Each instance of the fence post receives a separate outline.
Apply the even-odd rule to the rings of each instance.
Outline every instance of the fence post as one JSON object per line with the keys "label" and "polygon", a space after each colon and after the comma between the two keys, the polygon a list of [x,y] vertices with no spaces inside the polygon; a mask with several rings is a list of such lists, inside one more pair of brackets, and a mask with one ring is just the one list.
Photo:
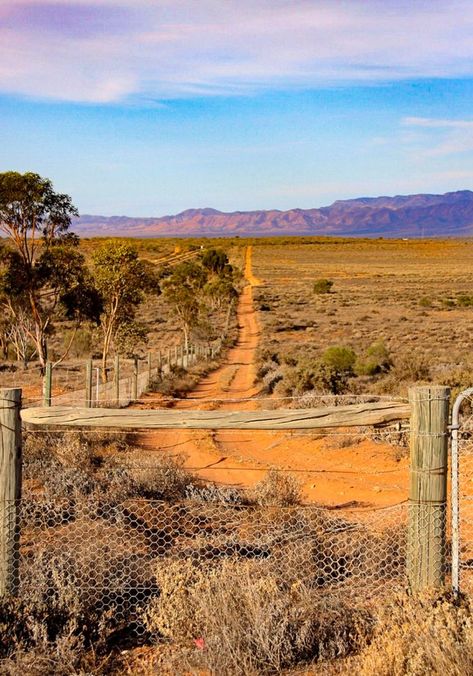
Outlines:
{"label": "fence post", "polygon": [[92,359],[86,360],[86,372],[85,395],[85,405],[88,409],[92,407],[93,375],[93,363]]}
{"label": "fence post", "polygon": [[410,588],[414,590],[443,586],[445,579],[446,549],[446,514],[449,412],[450,388],[442,386],[423,386],[410,389],[411,416],[409,516],[407,550],[407,571]]}
{"label": "fence post", "polygon": [[132,386],[132,390],[131,397],[134,402],[138,399],[138,358],[134,356],[133,361],[133,367]]}
{"label": "fence post", "polygon": [[117,353],[114,360],[114,391],[116,406],[119,407],[120,405],[120,358]]}
{"label": "fence post", "polygon": [[52,366],[51,362],[47,362],[45,367],[45,371],[43,381],[43,404],[46,408],[51,406],[52,388]]}
{"label": "fence post", "polygon": [[97,367],[95,368],[96,374],[96,406],[99,407],[100,399],[100,369],[101,368]]}
{"label": "fence post", "polygon": [[152,355],[151,351],[148,351],[147,360],[148,375],[147,382],[147,383],[148,388],[151,382],[152,374]]}
{"label": "fence post", "polygon": [[21,492],[22,439],[20,414],[22,389],[0,389],[0,433],[1,437],[0,454],[0,597],[10,594],[15,594],[19,585],[19,543],[20,539],[19,524],[19,515]]}

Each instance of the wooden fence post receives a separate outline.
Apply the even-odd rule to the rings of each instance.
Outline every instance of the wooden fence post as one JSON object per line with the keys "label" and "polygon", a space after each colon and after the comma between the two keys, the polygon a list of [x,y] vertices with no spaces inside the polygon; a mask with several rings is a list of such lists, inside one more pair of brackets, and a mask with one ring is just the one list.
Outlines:
{"label": "wooden fence post", "polygon": [[443,586],[445,579],[446,549],[446,514],[449,410],[450,388],[442,386],[423,386],[410,389],[411,416],[409,517],[407,551],[407,573],[410,587],[414,590]]}
{"label": "wooden fence post", "polygon": [[21,492],[21,476],[22,442],[20,413],[22,389],[0,389],[0,434],[1,438],[0,453],[0,597],[10,594],[15,594],[19,584],[19,515]]}
{"label": "wooden fence post", "polygon": [[147,356],[147,363],[148,373],[147,384],[149,388],[149,386],[151,382],[152,374],[152,354],[149,350]]}
{"label": "wooden fence post", "polygon": [[93,363],[92,359],[86,360],[86,371],[85,394],[85,405],[88,409],[92,407],[93,389]]}
{"label": "wooden fence post", "polygon": [[114,392],[116,404],[118,408],[120,405],[120,358],[118,354],[116,354],[114,362]]}
{"label": "wooden fence post", "polygon": [[43,406],[47,407],[51,406],[52,390],[52,366],[51,362],[47,362],[45,367],[45,371],[43,381]]}
{"label": "wooden fence post", "polygon": [[132,388],[132,390],[131,397],[134,402],[138,399],[138,358],[134,356],[133,363]]}

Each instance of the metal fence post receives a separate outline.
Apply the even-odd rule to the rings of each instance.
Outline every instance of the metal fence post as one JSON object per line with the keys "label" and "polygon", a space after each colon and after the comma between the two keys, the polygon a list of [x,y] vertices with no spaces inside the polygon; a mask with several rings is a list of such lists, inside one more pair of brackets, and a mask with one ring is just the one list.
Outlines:
{"label": "metal fence post", "polygon": [[131,399],[135,402],[138,398],[138,368],[139,370],[138,362],[138,358],[134,356],[133,363],[132,388]]}
{"label": "metal fence post", "polygon": [[114,362],[114,391],[116,406],[119,407],[120,405],[120,358],[118,354],[116,354]]}
{"label": "metal fence post", "polygon": [[19,543],[20,539],[19,524],[19,515],[21,492],[21,476],[22,444],[21,421],[20,417],[22,389],[0,389],[0,437],[1,441],[0,450],[0,597],[9,594],[15,594],[19,585]]}
{"label": "metal fence post", "polygon": [[407,550],[407,573],[410,587],[415,591],[430,587],[442,587],[445,581],[446,545],[446,515],[449,411],[450,388],[442,386],[424,386],[411,389],[409,393],[411,406],[411,427],[409,516]]}
{"label": "metal fence post", "polygon": [[47,362],[45,367],[45,371],[43,381],[43,404],[46,408],[51,406],[52,390],[52,366],[51,362]]}
{"label": "metal fence post", "polygon": [[469,397],[473,396],[473,388],[469,388],[459,394],[455,401],[452,409],[451,442],[451,527],[452,531],[451,535],[452,543],[452,589],[455,596],[458,596],[460,589],[460,511],[459,488],[459,444],[460,412],[463,401]]}
{"label": "metal fence post", "polygon": [[99,406],[100,398],[100,368],[96,366],[95,372],[96,370],[96,404],[97,408]]}
{"label": "metal fence post", "polygon": [[86,371],[85,394],[85,405],[88,409],[92,407],[92,403],[93,393],[92,395],[93,387],[93,363],[92,359],[86,360]]}

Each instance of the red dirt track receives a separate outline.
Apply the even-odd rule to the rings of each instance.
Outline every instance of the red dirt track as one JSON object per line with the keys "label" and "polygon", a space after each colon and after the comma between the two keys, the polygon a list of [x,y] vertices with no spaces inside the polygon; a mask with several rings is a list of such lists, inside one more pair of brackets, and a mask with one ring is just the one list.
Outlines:
{"label": "red dirt track", "polygon": [[[147,450],[183,453],[186,457],[185,466],[207,481],[238,487],[250,487],[262,479],[270,467],[293,472],[303,481],[305,501],[336,507],[351,503],[360,507],[377,506],[381,507],[402,502],[407,496],[408,457],[399,458],[396,449],[387,444],[361,437],[352,430],[337,430],[322,437],[316,434],[237,430],[202,431],[168,430],[147,432],[140,435],[139,441]],[[255,384],[255,355],[260,336],[257,314],[253,304],[253,287],[261,283],[252,272],[252,248],[248,247],[246,255],[245,277],[248,282],[240,297],[238,308],[239,337],[236,345],[228,351],[223,365],[199,382],[187,400],[176,402],[176,409],[258,409],[263,402],[258,400],[259,391]],[[143,404],[148,407],[154,406],[155,395],[144,396]]]}

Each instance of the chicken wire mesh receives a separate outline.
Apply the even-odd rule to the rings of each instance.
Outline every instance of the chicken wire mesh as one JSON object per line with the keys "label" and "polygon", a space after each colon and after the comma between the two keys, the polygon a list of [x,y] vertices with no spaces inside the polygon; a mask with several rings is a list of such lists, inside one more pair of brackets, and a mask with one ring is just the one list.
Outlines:
{"label": "chicken wire mesh", "polygon": [[[348,500],[335,508],[303,504],[262,503],[241,489],[219,483],[219,468],[215,466],[212,481],[202,479],[196,470],[179,464],[178,454],[181,437],[174,438],[170,454],[160,449],[146,450],[137,444],[142,432],[131,433],[116,430],[24,429],[23,493],[21,501],[0,504],[0,525],[10,533],[7,557],[9,586],[21,603],[50,618],[70,614],[73,608],[76,617],[104,617],[118,628],[142,638],[157,630],[149,621],[172,578],[172,594],[184,592],[195,577],[224,586],[243,579],[247,585],[262,581],[286,595],[293,589],[308,589],[315,598],[369,605],[408,587],[407,562],[413,543],[407,539],[408,502],[377,508]],[[385,429],[357,428],[356,442],[365,437],[375,444],[402,443],[404,452],[408,430],[397,425]],[[368,466],[355,470],[365,476],[366,484],[388,479],[393,485],[399,481],[398,470],[374,478]],[[325,433],[343,449],[347,437],[352,443],[353,435],[339,430]],[[292,471],[276,470],[280,476],[293,477]]]}
{"label": "chicken wire mesh", "polygon": [[208,504],[201,500],[188,500],[174,504],[161,501],[133,499],[114,503],[93,499],[80,503],[71,499],[55,502],[38,498],[2,505],[4,527],[18,521],[20,537],[17,543],[12,541],[10,554],[18,563],[19,577],[15,582],[17,595],[30,603],[34,601],[56,609],[63,604],[92,608],[97,612],[112,612],[115,619],[134,624],[136,632],[145,631],[141,618],[149,601],[160,596],[159,572],[173,564],[177,576],[190,565],[205,574],[217,573],[224,563],[236,572],[245,570],[256,578],[267,577],[282,588],[302,584],[324,595],[342,595],[365,601],[405,588],[406,536],[406,504],[376,511],[347,511],[336,513],[321,508]]}
{"label": "chicken wire mesh", "polygon": [[458,396],[457,403],[458,409],[453,421],[452,464],[452,534],[454,541],[452,556],[453,575],[458,579],[454,581],[454,587],[463,592],[473,594],[473,393],[470,389]]}

